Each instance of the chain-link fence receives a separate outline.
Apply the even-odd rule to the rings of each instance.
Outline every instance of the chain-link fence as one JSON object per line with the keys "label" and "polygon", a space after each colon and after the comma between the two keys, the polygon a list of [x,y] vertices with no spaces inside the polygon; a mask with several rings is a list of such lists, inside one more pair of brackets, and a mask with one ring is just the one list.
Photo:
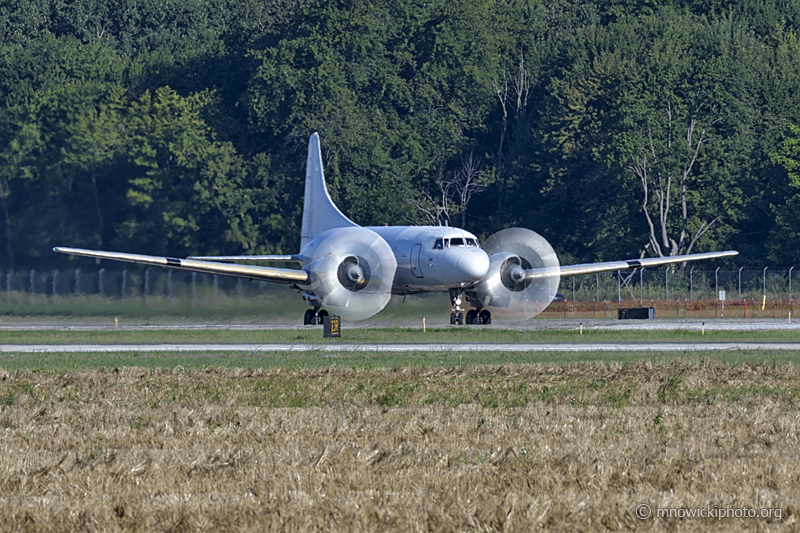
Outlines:
{"label": "chain-link fence", "polygon": [[[135,268],[119,270],[99,269],[0,271],[0,314],[105,314],[119,312],[146,315],[157,308],[170,313],[195,315],[218,312],[223,307],[238,315],[300,316],[305,306],[291,286],[220,276],[152,268]],[[651,269],[615,272],[565,278],[561,280],[559,291],[566,301],[552,303],[542,316],[615,318],[619,307],[655,306],[659,317],[719,316],[744,317],[784,316],[793,310],[793,299],[797,291],[797,274],[793,269],[765,268],[758,270]]]}
{"label": "chain-link fence", "polygon": [[745,300],[759,299],[776,300],[789,300],[797,295],[797,273],[793,269],[774,269],[766,267],[759,270],[747,270],[743,268],[736,270],[702,270],[690,268],[681,271],[668,268],[623,271],[565,278],[561,280],[559,291],[568,300],[578,302],[628,301],[632,300],[651,301],[684,301],[723,300],[739,303]]}
{"label": "chain-link fence", "polygon": [[286,285],[220,276],[152,268],[135,268],[119,270],[99,269],[0,271],[0,314],[21,315],[105,315],[126,314],[144,316],[162,313],[199,316],[222,312],[230,315],[279,316],[287,312],[301,317],[305,307],[301,299],[295,297],[297,291]]}
{"label": "chain-link fence", "polygon": [[550,305],[542,317],[558,317],[617,318],[617,308],[632,307],[652,307],[656,309],[656,316],[664,318],[790,318],[794,313],[794,302],[797,286],[795,269],[775,269],[767,267],[759,270],[720,270],[704,270],[689,268],[684,270],[658,269],[624,271],[561,279],[559,291],[564,298]]}

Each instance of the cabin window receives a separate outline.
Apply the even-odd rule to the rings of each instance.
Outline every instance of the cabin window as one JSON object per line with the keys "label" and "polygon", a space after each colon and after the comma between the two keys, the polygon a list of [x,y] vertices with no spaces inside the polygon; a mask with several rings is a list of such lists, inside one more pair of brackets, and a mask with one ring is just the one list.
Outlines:
{"label": "cabin window", "polygon": [[435,241],[433,248],[435,250],[442,250],[443,248],[443,239],[441,238],[437,238]]}
{"label": "cabin window", "polygon": [[464,246],[464,239],[459,237],[460,238],[453,238],[449,241],[451,241],[451,246]]}

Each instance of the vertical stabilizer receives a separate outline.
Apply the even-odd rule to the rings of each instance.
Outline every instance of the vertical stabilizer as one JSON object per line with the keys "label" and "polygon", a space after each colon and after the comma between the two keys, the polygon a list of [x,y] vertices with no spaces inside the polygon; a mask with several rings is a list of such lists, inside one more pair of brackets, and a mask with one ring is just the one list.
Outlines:
{"label": "vertical stabilizer", "polygon": [[359,226],[347,218],[333,203],[326,189],[321,154],[319,135],[315,132],[311,136],[309,141],[301,234],[301,241],[300,246],[302,250],[308,242],[320,234],[330,229],[341,227],[355,227]]}

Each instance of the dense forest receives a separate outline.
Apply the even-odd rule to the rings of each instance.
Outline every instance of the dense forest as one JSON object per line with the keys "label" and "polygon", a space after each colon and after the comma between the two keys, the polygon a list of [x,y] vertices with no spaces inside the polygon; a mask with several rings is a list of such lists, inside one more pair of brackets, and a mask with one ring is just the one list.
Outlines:
{"label": "dense forest", "polygon": [[565,261],[591,261],[738,248],[737,265],[800,264],[800,3],[795,0],[435,0],[330,2],[315,0],[10,0],[0,5],[0,269],[42,268],[81,260],[52,254],[51,246],[60,245],[178,256],[189,254],[294,253],[298,249],[307,138],[314,130],[320,132],[330,194],[346,214],[363,225],[449,223],[485,236],[507,226],[529,227],[547,237]]}

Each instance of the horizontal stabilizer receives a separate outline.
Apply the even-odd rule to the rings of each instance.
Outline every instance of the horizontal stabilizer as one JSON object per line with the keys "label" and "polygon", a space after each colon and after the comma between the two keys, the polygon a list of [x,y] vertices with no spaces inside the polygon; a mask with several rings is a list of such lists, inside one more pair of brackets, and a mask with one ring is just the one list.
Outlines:
{"label": "horizontal stabilizer", "polygon": [[180,270],[266,281],[285,283],[304,283],[308,278],[308,273],[302,270],[275,268],[261,266],[230,264],[190,259],[184,259],[143,255],[126,253],[100,251],[60,247],[54,247],[54,252],[104,259],[114,260],[163,267]]}

